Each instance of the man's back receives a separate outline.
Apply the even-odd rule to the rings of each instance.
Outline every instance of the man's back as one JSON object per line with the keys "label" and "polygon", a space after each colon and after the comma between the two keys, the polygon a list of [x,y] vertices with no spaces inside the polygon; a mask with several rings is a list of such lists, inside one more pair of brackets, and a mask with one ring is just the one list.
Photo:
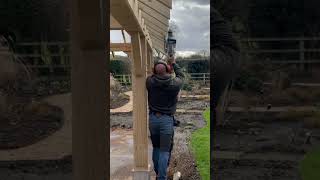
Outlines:
{"label": "man's back", "polygon": [[176,106],[178,98],[178,94],[183,84],[184,74],[183,74],[181,69],[177,64],[173,64],[174,72],[175,70],[176,77],[171,76],[170,74],[162,75],[155,74],[148,77],[146,82],[146,86],[148,91],[148,99],[149,107],[150,111],[159,112],[165,114],[174,114],[176,110]]}

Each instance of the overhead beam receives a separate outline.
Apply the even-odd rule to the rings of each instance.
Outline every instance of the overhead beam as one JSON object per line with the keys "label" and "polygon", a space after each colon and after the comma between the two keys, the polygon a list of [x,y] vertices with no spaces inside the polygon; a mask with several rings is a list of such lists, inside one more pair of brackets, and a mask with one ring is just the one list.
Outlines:
{"label": "overhead beam", "polygon": [[110,43],[110,51],[120,51],[127,52],[131,52],[132,48],[131,44],[129,43]]}
{"label": "overhead beam", "polygon": [[111,15],[110,16],[110,30],[119,30],[123,29],[123,28],[117,20]]}
{"label": "overhead beam", "polygon": [[166,26],[163,24],[157,21],[153,21],[153,20],[149,18],[145,18],[145,22],[147,25],[148,26],[153,27],[151,28],[162,30],[160,31],[167,32],[168,30],[168,26]]}
{"label": "overhead beam", "polygon": [[158,1],[169,8],[172,9],[172,0],[150,0],[153,1]]}
{"label": "overhead beam", "polygon": [[158,1],[154,0],[155,1],[145,0],[138,0],[142,3],[138,4],[141,5],[141,8],[145,8],[145,5],[149,9],[153,10],[158,13],[164,17],[168,19],[170,19],[170,8],[166,6]]}
{"label": "overhead beam", "polygon": [[159,40],[156,39],[152,37],[152,40],[154,44],[154,48],[155,48],[164,53],[164,43],[159,41]]}
{"label": "overhead beam", "polygon": [[157,38],[153,36],[151,36],[151,38],[153,42],[159,44],[157,45],[162,45],[160,46],[163,50],[164,48],[164,41]]}
{"label": "overhead beam", "polygon": [[149,33],[151,37],[153,36],[162,41],[166,40],[165,39],[165,36],[160,34],[161,33],[159,33],[155,31],[152,31]]}
{"label": "overhead beam", "polygon": [[153,32],[159,35],[160,36],[161,36],[165,37],[167,33],[166,31],[163,31],[159,29],[158,28],[154,29],[154,26],[150,26],[150,24],[147,24],[147,28],[150,34],[150,32]]}
{"label": "overhead beam", "polygon": [[161,24],[162,25],[166,27],[170,26],[169,25],[169,20],[167,19],[162,18],[161,21],[158,17],[157,19],[157,16],[148,14],[149,13],[145,13],[143,10],[142,13],[142,17],[145,19],[147,19],[152,22]]}
{"label": "overhead beam", "polygon": [[169,17],[164,16],[157,11],[142,3],[139,3],[139,8],[145,13],[159,20],[159,21],[163,21],[164,22],[169,20],[171,18]]}
{"label": "overhead beam", "polygon": [[142,13],[139,9],[138,4],[138,0],[110,0],[110,12],[113,17],[120,23],[123,28],[124,29],[131,35],[129,32],[138,32],[142,33],[146,38],[147,36],[147,41],[149,46],[152,47],[152,43],[150,39],[148,39],[149,36],[147,32],[145,31],[144,26],[142,23]]}

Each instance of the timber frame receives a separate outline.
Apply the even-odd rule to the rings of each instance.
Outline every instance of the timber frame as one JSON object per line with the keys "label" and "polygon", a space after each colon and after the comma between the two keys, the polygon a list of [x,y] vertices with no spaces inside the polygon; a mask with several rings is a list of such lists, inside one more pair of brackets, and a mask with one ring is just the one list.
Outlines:
{"label": "timber frame", "polygon": [[[110,43],[110,51],[122,51],[128,54],[128,56],[132,61],[132,75],[133,105],[133,123],[134,159],[133,180],[139,180],[150,179],[150,167],[148,159],[148,128],[147,105],[146,76],[151,73],[153,62],[153,50],[156,50],[164,54],[165,50],[165,38],[169,27],[170,11],[172,7],[172,0],[110,0],[110,30],[121,30],[124,38],[124,43],[117,44],[113,43]],[[123,33],[124,29],[131,37],[131,46],[127,43]]]}
{"label": "timber frame", "polygon": [[[108,99],[110,86],[109,76],[108,65],[108,56],[107,51],[124,51],[132,61],[133,102],[134,138],[134,161],[133,180],[143,180],[150,179],[150,166],[148,163],[148,132],[147,109],[147,93],[145,83],[147,74],[151,73],[151,69],[153,62],[153,54],[154,50],[164,53],[164,40],[167,33],[172,5],[172,0],[112,0],[108,1],[102,0],[71,0],[71,51],[72,111],[72,133],[73,139],[72,143],[73,171],[73,179],[78,180],[99,180],[110,179],[109,169],[110,151],[108,145],[110,141],[109,137],[110,129],[106,120],[110,115]],[[122,30],[123,35],[124,29],[131,37],[131,43],[123,42],[125,43],[110,43],[107,28],[110,21],[109,30]],[[108,8],[110,8],[110,14],[106,13]]]}
{"label": "timber frame", "polygon": [[[134,162],[133,179],[142,180],[149,179],[150,166],[148,163],[148,135],[147,100],[147,94],[145,84],[147,74],[151,73],[153,61],[153,49],[156,49],[164,54],[165,48],[165,44],[164,44],[169,24],[170,14],[170,10],[172,7],[172,0],[110,0],[110,30],[125,30],[131,37],[131,47],[127,44],[125,39],[122,45],[111,43],[111,50],[118,50],[126,52],[133,63],[132,70],[133,107],[134,151]],[[149,28],[152,27],[157,27],[157,26],[161,28]]]}

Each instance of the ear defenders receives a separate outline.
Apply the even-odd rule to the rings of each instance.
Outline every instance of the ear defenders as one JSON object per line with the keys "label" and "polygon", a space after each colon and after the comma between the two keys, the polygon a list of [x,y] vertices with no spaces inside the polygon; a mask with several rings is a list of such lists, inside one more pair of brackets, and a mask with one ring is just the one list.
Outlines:
{"label": "ear defenders", "polygon": [[156,74],[155,69],[155,67],[159,64],[163,64],[166,68],[166,72],[170,73],[168,72],[170,72],[170,68],[166,62],[162,60],[159,60],[155,62],[153,70],[153,73]]}

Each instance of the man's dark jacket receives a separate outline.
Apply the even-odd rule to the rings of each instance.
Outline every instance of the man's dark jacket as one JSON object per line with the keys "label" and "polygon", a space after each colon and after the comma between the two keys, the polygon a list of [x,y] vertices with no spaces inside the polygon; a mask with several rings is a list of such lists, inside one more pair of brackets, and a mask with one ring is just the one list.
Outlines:
{"label": "man's dark jacket", "polygon": [[169,74],[164,76],[159,76],[161,75],[154,74],[148,77],[146,81],[146,85],[148,92],[148,96],[149,110],[152,112],[159,112],[164,114],[173,115],[176,111],[176,106],[178,99],[178,94],[180,90],[182,87],[184,79],[184,74],[178,64],[173,64],[173,68],[176,75],[176,77],[174,77]]}

